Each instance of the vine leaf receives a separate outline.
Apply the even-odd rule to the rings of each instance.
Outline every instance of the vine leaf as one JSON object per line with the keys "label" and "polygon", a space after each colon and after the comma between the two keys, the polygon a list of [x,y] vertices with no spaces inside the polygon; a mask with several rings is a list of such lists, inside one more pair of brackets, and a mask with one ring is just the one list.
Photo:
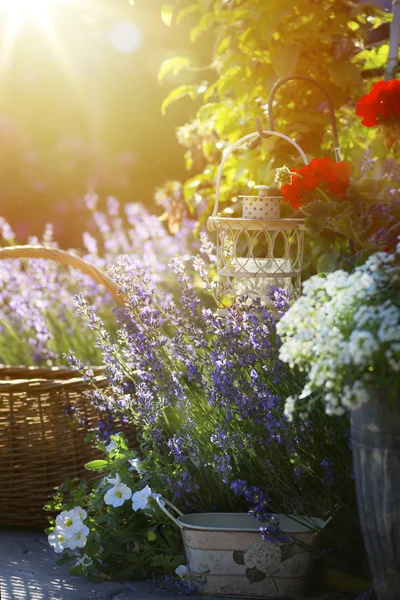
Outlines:
{"label": "vine leaf", "polygon": [[244,556],[245,552],[243,551],[234,551],[233,554],[233,559],[236,564],[243,565],[245,564],[244,560]]}
{"label": "vine leaf", "polygon": [[288,545],[281,546],[281,562],[283,562],[293,557],[295,553],[294,545],[292,544],[286,544]]}
{"label": "vine leaf", "polygon": [[170,5],[164,5],[161,11],[161,18],[163,22],[167,27],[171,27],[172,23],[173,13],[173,7]]}
{"label": "vine leaf", "polygon": [[158,76],[158,80],[161,81],[167,74],[171,72],[175,76],[181,71],[190,66],[190,62],[187,57],[179,56],[169,58],[163,61],[159,70]]}
{"label": "vine leaf", "polygon": [[289,44],[281,42],[275,42],[271,44],[270,55],[272,66],[277,75],[282,78],[292,74],[295,72],[298,62],[301,48],[301,44],[297,43]]}
{"label": "vine leaf", "polygon": [[252,584],[253,583],[262,581],[266,578],[266,574],[259,570],[255,567],[253,568],[248,568],[246,571],[246,576]]}

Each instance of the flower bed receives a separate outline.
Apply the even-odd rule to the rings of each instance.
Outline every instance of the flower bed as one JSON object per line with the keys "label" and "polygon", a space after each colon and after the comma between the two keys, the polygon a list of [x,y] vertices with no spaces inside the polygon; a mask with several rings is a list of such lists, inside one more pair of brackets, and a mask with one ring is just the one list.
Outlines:
{"label": "flower bed", "polygon": [[[128,323],[118,331],[118,342],[113,344],[104,326],[83,298],[79,298],[79,309],[97,333],[110,383],[110,395],[94,389],[92,396],[94,402],[122,416],[137,429],[140,446],[139,454],[129,450],[122,436],[112,437],[115,446],[98,445],[106,454],[105,458],[87,466],[104,474],[104,478],[94,489],[68,484],[61,489],[52,508],[69,511],[80,505],[88,514],[85,524],[89,529],[84,549],[72,549],[63,529],[55,529],[50,540],[71,564],[73,571],[96,577],[130,578],[171,576],[184,559],[179,534],[153,502],[155,492],[173,501],[184,511],[246,511],[260,523],[260,540],[283,543],[286,539],[272,513],[321,516],[341,508],[341,515],[334,532],[327,530],[325,544],[352,547],[359,534],[354,518],[354,492],[351,479],[350,449],[346,435],[348,424],[346,417],[333,421],[321,412],[315,420],[299,425],[289,423],[283,412],[283,401],[291,391],[301,389],[301,378],[292,374],[279,359],[275,317],[257,302],[249,305],[246,298],[229,309],[226,318],[220,318],[202,305],[182,262],[175,259],[171,264],[182,290],[178,302],[166,294],[147,277],[144,265],[127,270],[113,266],[108,271],[127,299]],[[203,259],[197,255],[193,265],[212,294],[214,288]],[[287,308],[286,293],[271,289],[271,298],[281,315]],[[77,361],[75,367],[90,376]]]}

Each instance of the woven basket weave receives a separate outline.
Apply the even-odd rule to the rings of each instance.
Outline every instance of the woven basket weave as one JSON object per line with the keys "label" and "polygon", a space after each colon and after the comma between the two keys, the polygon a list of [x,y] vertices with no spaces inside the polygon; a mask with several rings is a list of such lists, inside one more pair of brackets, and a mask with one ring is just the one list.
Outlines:
{"label": "woven basket weave", "polygon": [[[0,524],[36,527],[42,527],[47,521],[42,507],[54,493],[54,488],[66,479],[89,475],[82,465],[99,456],[95,450],[83,441],[88,429],[95,426],[99,415],[83,393],[89,389],[89,385],[72,370],[64,368],[54,368],[0,367]],[[36,246],[17,246],[0,249],[0,259],[21,258],[48,258],[79,269],[104,286],[120,304],[124,302],[109,277],[82,259],[61,250]],[[99,389],[107,388],[107,379],[101,373],[103,368],[95,368],[95,383]],[[83,425],[67,414],[72,406],[88,425]]]}

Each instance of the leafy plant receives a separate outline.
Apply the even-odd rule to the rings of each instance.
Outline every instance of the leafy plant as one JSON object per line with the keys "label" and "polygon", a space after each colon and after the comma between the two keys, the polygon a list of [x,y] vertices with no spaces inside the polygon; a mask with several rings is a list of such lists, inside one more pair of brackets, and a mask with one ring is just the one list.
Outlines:
{"label": "leafy plant", "polygon": [[[162,106],[163,110],[186,95],[201,103],[194,119],[178,129],[178,140],[186,148],[185,161],[190,175],[182,187],[183,199],[202,227],[210,214],[214,201],[216,172],[225,149],[245,134],[255,131],[254,118],[261,117],[264,129],[268,129],[267,100],[274,85],[280,78],[295,74],[307,75],[322,83],[331,97],[338,116],[340,145],[345,159],[358,160],[373,137],[362,129],[347,104],[362,95],[365,75],[384,64],[386,53],[378,47],[371,50],[366,47],[366,41],[371,31],[389,18],[375,6],[365,4],[361,6],[349,0],[299,0],[294,3],[289,0],[185,0],[168,5],[169,27],[195,21],[189,36],[194,45],[212,41],[209,64],[204,67],[204,80],[199,83],[183,83],[168,95]],[[278,130],[295,139],[310,158],[331,151],[333,147],[326,101],[317,88],[302,81],[291,81],[280,89],[273,106]],[[221,206],[235,211],[238,195],[260,183],[271,184],[275,168],[283,164],[298,167],[298,157],[287,143],[274,137],[247,145],[243,152],[229,158],[225,168],[221,192]],[[335,265],[346,250],[346,242],[339,234],[321,230],[307,237],[305,270],[306,276],[322,268],[326,262]],[[161,66],[159,74],[160,81],[173,76],[184,82],[185,74],[200,73],[202,68],[187,57],[174,57],[166,60]],[[294,214],[285,206],[284,217]]]}
{"label": "leafy plant", "polygon": [[[140,444],[139,458],[147,464],[135,489],[148,485],[156,492],[173,501],[183,511],[245,511],[260,522],[260,541],[285,545],[291,541],[281,530],[276,513],[322,517],[341,506],[341,517],[334,530],[326,532],[329,546],[353,548],[359,534],[355,519],[354,492],[350,473],[351,457],[346,434],[349,426],[346,417],[333,421],[321,411],[315,419],[304,424],[290,424],[283,413],[283,398],[301,389],[302,381],[278,360],[279,343],[274,315],[258,302],[250,303],[244,298],[228,309],[223,319],[204,306],[195,290],[191,276],[180,259],[173,259],[171,265],[180,284],[181,294],[175,300],[148,278],[145,265],[126,261],[125,266],[110,266],[110,274],[126,299],[126,323],[119,331],[114,344],[102,322],[82,297],[78,298],[79,310],[97,335],[110,385],[109,394],[95,389],[90,396],[100,409],[111,410],[136,430]],[[214,287],[203,259],[198,255],[192,263],[211,295]],[[287,293],[271,289],[271,300],[280,315],[287,309]],[[72,365],[90,380],[91,374],[80,362],[72,359]],[[133,486],[121,470],[121,481],[132,490]],[[93,467],[106,467],[101,461]],[[146,557],[147,572],[151,565]]]}

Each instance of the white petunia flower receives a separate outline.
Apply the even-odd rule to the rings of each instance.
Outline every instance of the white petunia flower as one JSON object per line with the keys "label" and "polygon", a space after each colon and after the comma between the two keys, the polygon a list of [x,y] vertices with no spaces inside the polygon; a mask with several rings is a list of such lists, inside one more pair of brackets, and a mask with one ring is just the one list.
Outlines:
{"label": "white petunia flower", "polygon": [[138,510],[145,510],[154,509],[156,504],[156,499],[161,497],[161,494],[153,493],[150,487],[148,485],[140,491],[135,492],[132,496],[132,508],[135,512]]}
{"label": "white petunia flower", "polygon": [[56,526],[52,533],[49,534],[48,539],[49,544],[53,547],[56,553],[60,553],[68,547],[67,537],[61,529]]}
{"label": "white petunia flower", "polygon": [[121,483],[121,479],[118,472],[114,478],[108,477],[104,477],[103,481],[104,485],[106,483],[110,483],[114,485]]}
{"label": "white petunia flower", "polygon": [[67,537],[74,532],[79,530],[82,526],[82,520],[87,517],[87,513],[82,508],[78,506],[71,510],[67,511],[62,511],[56,518],[56,527],[64,532]]}
{"label": "white petunia flower", "polygon": [[90,531],[86,525],[82,525],[81,529],[71,534],[68,538],[68,548],[72,550],[76,550],[78,548],[82,548],[86,545],[87,541],[87,537]]}
{"label": "white petunia flower", "polygon": [[189,570],[187,565],[180,565],[175,569],[175,573],[179,578],[184,580],[186,581],[190,581],[190,579]]}
{"label": "white petunia flower", "polygon": [[131,471],[132,470],[138,472],[136,473],[140,474],[143,472],[143,468],[142,463],[139,459],[135,458],[135,459],[128,460],[128,461],[131,466],[132,467],[128,469]]}
{"label": "white petunia flower", "polygon": [[120,482],[115,485],[105,493],[104,500],[105,504],[115,507],[123,506],[122,505],[125,501],[131,498],[132,494],[132,490],[124,483]]}
{"label": "white petunia flower", "polygon": [[81,521],[84,521],[87,517],[87,512],[82,507],[78,506],[77,506],[72,509],[72,510],[78,517]]}

